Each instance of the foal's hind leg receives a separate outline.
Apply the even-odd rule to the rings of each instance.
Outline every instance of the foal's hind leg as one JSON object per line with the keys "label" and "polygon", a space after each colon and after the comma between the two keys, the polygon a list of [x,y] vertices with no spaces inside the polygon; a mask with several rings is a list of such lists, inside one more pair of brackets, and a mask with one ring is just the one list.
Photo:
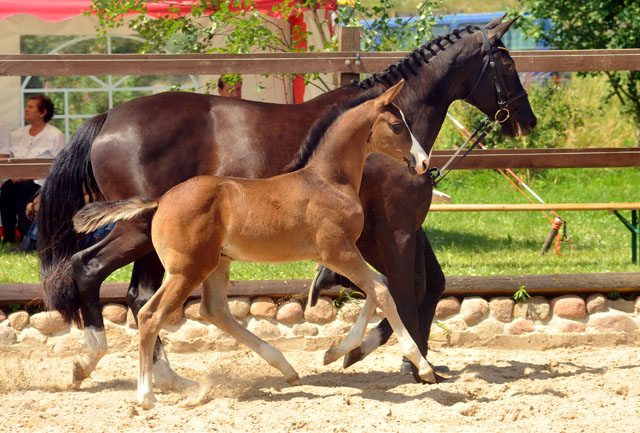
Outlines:
{"label": "foal's hind leg", "polygon": [[249,331],[239,325],[229,311],[227,299],[227,289],[229,281],[229,274],[230,260],[225,257],[221,257],[219,265],[214,272],[210,274],[203,283],[203,291],[200,312],[201,316],[205,318],[218,327],[257,353],[272,366],[280,370],[289,384],[301,384],[298,374],[291,366],[280,351],[262,340]]}
{"label": "foal's hind leg", "polygon": [[[126,299],[136,321],[138,324],[138,312],[142,307],[155,293],[161,285],[164,274],[164,268],[154,250],[152,252],[135,261],[132,274],[130,285],[128,289]],[[153,366],[154,385],[162,389],[167,390],[180,391],[188,388],[197,386],[196,382],[187,379],[180,376],[172,369],[163,347],[161,340],[157,338],[155,343],[153,355]]]}
{"label": "foal's hind leg", "polygon": [[[332,268],[348,278],[364,291],[378,304],[395,332],[400,343],[403,353],[412,363],[418,367],[418,373],[421,379],[430,383],[435,383],[435,377],[430,366],[420,351],[416,343],[408,332],[399,316],[395,303],[388,289],[382,282],[382,277],[368,267],[366,263],[354,245],[349,245],[335,251],[341,251],[336,256],[324,259],[322,264]],[[338,346],[337,348],[331,349],[327,361],[331,362],[355,347]]]}

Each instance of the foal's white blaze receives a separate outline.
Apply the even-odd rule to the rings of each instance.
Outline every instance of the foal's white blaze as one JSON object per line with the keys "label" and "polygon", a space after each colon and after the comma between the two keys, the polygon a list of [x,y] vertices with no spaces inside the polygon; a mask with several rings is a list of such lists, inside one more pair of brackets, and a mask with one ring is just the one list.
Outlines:
{"label": "foal's white blaze", "polygon": [[428,170],[429,164],[429,157],[413,134],[407,122],[404,114],[401,109],[398,108],[402,117],[404,123],[411,136],[412,141],[412,145],[410,151],[416,163],[415,171],[419,174],[424,174]]}

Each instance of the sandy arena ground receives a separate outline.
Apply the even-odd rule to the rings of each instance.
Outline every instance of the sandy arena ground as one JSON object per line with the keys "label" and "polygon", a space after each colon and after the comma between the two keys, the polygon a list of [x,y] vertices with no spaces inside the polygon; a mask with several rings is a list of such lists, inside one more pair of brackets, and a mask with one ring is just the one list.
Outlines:
{"label": "sandy arena ground", "polygon": [[156,391],[159,404],[147,412],[136,405],[137,352],[111,352],[101,362],[91,378],[85,381],[79,390],[66,390],[72,359],[37,354],[25,359],[14,353],[0,351],[0,432],[7,432],[249,432],[560,432],[619,433],[640,431],[640,347],[583,347],[546,350],[505,350],[481,348],[442,348],[430,352],[430,362],[451,367],[446,381],[435,385],[420,385],[398,372],[400,356],[398,345],[381,348],[364,361],[343,372],[339,362],[326,367],[321,365],[323,352],[284,352],[287,358],[302,376],[303,386],[289,387],[278,373],[251,351],[169,355],[178,373],[202,383],[199,391],[190,396]]}

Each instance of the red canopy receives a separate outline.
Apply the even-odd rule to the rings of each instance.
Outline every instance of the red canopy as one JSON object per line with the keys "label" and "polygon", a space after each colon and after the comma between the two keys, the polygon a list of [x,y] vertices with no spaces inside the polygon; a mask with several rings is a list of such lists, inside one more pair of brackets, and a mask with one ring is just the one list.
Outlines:
{"label": "red canopy", "polygon": [[[11,0],[0,0],[0,20],[18,14],[27,14],[35,16],[40,19],[53,22],[65,20],[81,14],[88,10],[92,0],[25,0],[21,1]],[[255,6],[260,12],[280,18],[288,18],[272,12],[272,7],[282,3],[282,0],[253,0]],[[150,2],[148,9],[149,14],[166,14],[168,11],[168,2],[159,1],[157,2]],[[198,2],[191,0],[172,0],[172,4],[180,4],[184,5],[181,9],[188,14],[191,5]],[[321,8],[329,10],[335,10],[336,6],[336,0],[325,0]]]}
{"label": "red canopy", "polygon": [[[92,0],[25,0],[21,1],[9,0],[0,0],[0,20],[18,14],[25,14],[32,15],[42,20],[55,22],[65,20],[84,13],[89,10]],[[273,7],[282,4],[283,0],[253,0],[256,9],[265,14],[280,18],[288,19],[292,30],[297,25],[302,31],[306,31],[306,25],[301,14],[293,14],[286,18],[282,14],[273,12]],[[300,77],[295,77],[293,81],[293,94],[295,103],[303,102],[305,89],[304,80]],[[158,1],[149,3],[148,12],[151,16],[157,15],[166,15],[169,11],[167,2]],[[181,12],[189,13],[191,4],[198,3],[193,0],[171,0],[172,5],[181,4]],[[335,10],[337,0],[326,0],[318,7],[327,10]],[[305,51],[307,47],[307,43],[302,41],[297,44],[298,49]],[[297,0],[289,0],[293,3]],[[297,39],[294,33],[294,40]]]}

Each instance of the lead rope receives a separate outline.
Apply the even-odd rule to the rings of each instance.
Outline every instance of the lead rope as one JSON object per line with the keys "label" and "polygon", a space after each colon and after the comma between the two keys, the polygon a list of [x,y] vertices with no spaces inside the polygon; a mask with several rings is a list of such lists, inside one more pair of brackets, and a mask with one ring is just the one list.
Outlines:
{"label": "lead rope", "polygon": [[[437,168],[433,168],[428,171],[434,188],[477,146],[479,145],[484,138],[493,128],[496,122],[492,122],[488,117],[485,117],[474,131],[460,147],[456,151],[441,169]],[[471,145],[461,157],[456,160],[458,156],[473,139],[473,143]]]}

